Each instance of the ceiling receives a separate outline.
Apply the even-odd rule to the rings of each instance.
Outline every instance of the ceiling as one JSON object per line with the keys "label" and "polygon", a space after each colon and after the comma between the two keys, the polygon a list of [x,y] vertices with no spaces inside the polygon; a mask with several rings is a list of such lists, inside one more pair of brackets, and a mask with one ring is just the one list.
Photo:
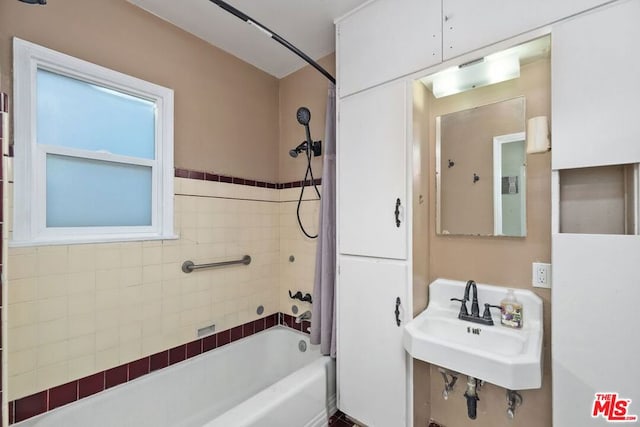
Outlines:
{"label": "ceiling", "polygon": [[[127,0],[132,3],[276,77],[281,78],[306,65],[304,61],[254,27],[249,25],[220,8],[208,0]],[[335,51],[334,19],[341,16],[368,0],[225,0],[230,4],[276,33],[297,47],[313,59],[318,59]]]}

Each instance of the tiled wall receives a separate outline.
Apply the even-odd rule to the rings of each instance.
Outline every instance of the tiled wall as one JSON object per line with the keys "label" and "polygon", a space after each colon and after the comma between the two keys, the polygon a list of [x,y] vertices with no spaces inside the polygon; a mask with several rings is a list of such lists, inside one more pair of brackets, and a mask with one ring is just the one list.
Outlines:
{"label": "tiled wall", "polygon": [[[283,288],[281,270],[283,261],[290,255],[282,253],[281,231],[284,224],[290,222],[291,205],[295,216],[295,202],[280,203],[281,195],[291,190],[280,190],[246,180],[234,184],[226,178],[187,170],[188,178],[176,177],[175,182],[175,219],[179,240],[20,248],[9,249],[9,321],[7,325],[9,345],[8,398],[13,400],[80,379],[194,341],[198,328],[213,324],[221,331],[258,319],[257,306],[265,306],[263,316],[281,311]],[[179,268],[186,259],[199,263],[241,258],[245,253],[252,256],[252,264],[184,274]],[[309,241],[302,252],[295,248],[297,265],[313,265],[314,253],[308,248],[316,244]],[[314,231],[317,217],[312,207],[304,216]],[[311,284],[298,282],[299,288],[311,292]],[[184,172],[177,170],[175,175],[184,176]]]}
{"label": "tiled wall", "polygon": [[[317,240],[306,237],[300,230],[296,215],[297,205],[300,189],[281,190],[280,217],[279,231],[280,237],[280,312],[294,314],[291,306],[296,305],[299,309],[298,314],[311,309],[311,304],[291,299],[288,293],[289,289],[293,294],[300,290],[303,294],[309,293],[313,295],[313,286],[315,267],[316,244]],[[313,188],[306,187],[300,209],[301,219],[307,233],[313,236],[317,234],[320,203]],[[295,258],[292,262],[289,257]],[[322,187],[318,186],[319,191]]]}

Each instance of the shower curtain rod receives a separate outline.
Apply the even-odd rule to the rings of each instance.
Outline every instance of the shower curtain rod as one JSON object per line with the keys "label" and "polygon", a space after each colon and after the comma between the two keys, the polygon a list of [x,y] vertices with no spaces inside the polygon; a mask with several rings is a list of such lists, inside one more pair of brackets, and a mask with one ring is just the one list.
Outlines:
{"label": "shower curtain rod", "polygon": [[240,19],[249,24],[254,26],[265,34],[291,51],[304,60],[322,74],[334,84],[336,83],[335,78],[326,70],[310,57],[279,35],[260,23],[254,20],[239,10],[222,0],[210,0],[211,2]]}

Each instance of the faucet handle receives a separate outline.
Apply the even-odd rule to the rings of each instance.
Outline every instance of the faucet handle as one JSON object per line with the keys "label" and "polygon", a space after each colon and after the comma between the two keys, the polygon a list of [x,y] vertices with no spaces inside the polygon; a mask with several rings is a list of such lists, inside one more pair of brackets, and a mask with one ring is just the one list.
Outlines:
{"label": "faucet handle", "polygon": [[468,313],[466,305],[466,300],[464,299],[454,298],[450,298],[450,301],[456,301],[461,302],[461,305],[459,315],[460,316],[457,317],[462,318],[462,316],[468,316]]}
{"label": "faucet handle", "polygon": [[483,315],[483,319],[490,320],[492,320],[491,311],[490,313],[490,308],[502,309],[502,307],[497,305],[492,305],[488,303],[485,303],[484,306],[485,307]]}

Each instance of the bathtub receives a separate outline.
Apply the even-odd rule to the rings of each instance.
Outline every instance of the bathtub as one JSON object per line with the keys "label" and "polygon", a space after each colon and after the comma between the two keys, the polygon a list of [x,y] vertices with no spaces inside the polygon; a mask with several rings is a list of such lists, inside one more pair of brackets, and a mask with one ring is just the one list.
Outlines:
{"label": "bathtub", "polygon": [[329,417],[336,411],[335,390],[335,361],[320,354],[318,346],[311,346],[307,335],[282,326],[277,326],[224,346],[84,399],[16,424],[21,427],[114,427],[142,427],[312,427],[327,426]]}

